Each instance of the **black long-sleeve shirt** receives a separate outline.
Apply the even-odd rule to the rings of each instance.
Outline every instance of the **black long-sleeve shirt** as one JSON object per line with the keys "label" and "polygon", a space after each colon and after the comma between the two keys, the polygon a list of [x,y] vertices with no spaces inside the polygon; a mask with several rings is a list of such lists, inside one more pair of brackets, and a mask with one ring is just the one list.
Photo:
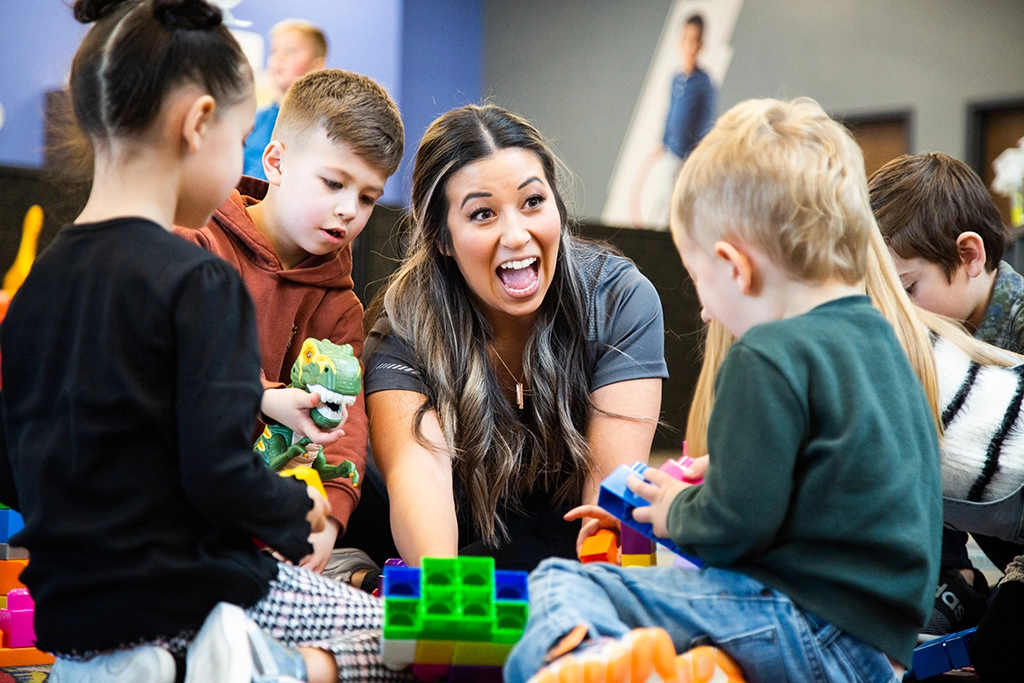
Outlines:
{"label": "black long-sleeve shirt", "polygon": [[249,606],[265,596],[277,564],[257,549],[256,538],[296,561],[311,551],[305,517],[312,504],[300,483],[274,475],[251,450],[250,436],[261,402],[260,363],[252,302],[238,274],[224,261],[143,219],[123,218],[100,223],[67,225],[38,259],[11,304],[0,331],[3,379],[0,454],[0,501],[22,511],[26,526],[14,541],[29,549],[31,560],[22,577],[36,601],[35,627],[40,649],[61,653],[105,649],[197,628],[219,600]]}

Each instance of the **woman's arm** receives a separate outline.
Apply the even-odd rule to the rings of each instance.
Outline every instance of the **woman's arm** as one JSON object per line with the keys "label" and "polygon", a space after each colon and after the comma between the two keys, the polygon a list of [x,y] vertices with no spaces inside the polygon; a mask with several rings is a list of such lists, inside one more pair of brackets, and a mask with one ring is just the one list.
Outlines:
{"label": "woman's arm", "polygon": [[636,461],[647,462],[660,413],[663,380],[659,378],[647,378],[618,382],[601,387],[591,394],[591,400],[597,410],[592,411],[586,435],[593,455],[594,469],[585,484],[582,503],[596,505],[601,481],[620,464],[629,465]]}
{"label": "woman's arm", "polygon": [[455,557],[458,551],[458,527],[453,496],[451,459],[436,414],[432,410],[423,417],[422,433],[434,447],[430,449],[423,447],[414,437],[414,426],[417,413],[424,400],[423,395],[413,391],[389,390],[372,393],[365,398],[370,427],[369,435],[374,459],[386,484],[390,500],[391,527],[396,546],[404,561],[411,566],[419,566],[422,557]]}

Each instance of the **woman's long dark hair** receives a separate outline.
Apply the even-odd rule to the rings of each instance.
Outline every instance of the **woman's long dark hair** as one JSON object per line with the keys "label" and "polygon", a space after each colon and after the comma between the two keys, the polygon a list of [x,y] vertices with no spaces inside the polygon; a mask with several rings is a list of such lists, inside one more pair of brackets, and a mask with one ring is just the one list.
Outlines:
{"label": "woman's long dark hair", "polygon": [[[590,407],[586,351],[586,293],[578,275],[577,260],[584,257],[570,231],[565,203],[558,190],[556,158],[535,128],[525,120],[496,106],[467,106],[445,113],[428,128],[418,149],[413,176],[413,224],[409,254],[367,315],[371,322],[383,307],[393,333],[411,348],[429,395],[416,420],[415,433],[421,444],[429,446],[421,432],[422,416],[435,409],[451,455],[456,477],[465,488],[474,525],[482,538],[493,546],[505,535],[505,529],[496,512],[502,502],[515,508],[520,492],[547,491],[555,503],[578,502],[591,464],[590,449],[584,435]],[[524,350],[523,370],[531,389],[534,432],[525,426],[502,391],[486,351],[494,331],[474,301],[452,254],[452,240],[448,225],[447,181],[461,168],[508,148],[526,149],[537,155],[557,206],[561,223],[561,236],[553,281],[539,310],[538,317]]]}

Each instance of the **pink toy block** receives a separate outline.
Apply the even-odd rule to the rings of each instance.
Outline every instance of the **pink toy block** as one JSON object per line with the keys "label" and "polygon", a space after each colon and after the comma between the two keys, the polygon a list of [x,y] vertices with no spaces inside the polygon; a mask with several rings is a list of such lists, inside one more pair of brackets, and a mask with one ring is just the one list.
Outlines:
{"label": "pink toy block", "polygon": [[667,460],[659,469],[677,480],[692,484],[699,484],[703,482],[703,478],[695,479],[688,478],[684,473],[685,469],[694,463],[694,459],[689,456],[686,452],[686,446],[684,441],[683,452],[683,456],[676,460]]}
{"label": "pink toy block", "polygon": [[0,628],[3,632],[2,644],[4,648],[13,648],[34,647],[35,638],[33,618],[34,612],[34,603],[26,589],[13,589],[7,595],[7,608],[0,610]]}

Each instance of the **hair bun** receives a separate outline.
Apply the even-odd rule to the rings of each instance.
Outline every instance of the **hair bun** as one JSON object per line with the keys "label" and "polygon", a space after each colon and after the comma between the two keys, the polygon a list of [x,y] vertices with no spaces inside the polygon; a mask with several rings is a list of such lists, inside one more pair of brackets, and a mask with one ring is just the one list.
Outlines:
{"label": "hair bun", "polygon": [[99,20],[110,14],[116,7],[124,3],[127,0],[76,0],[73,10],[75,19],[81,23],[88,24]]}
{"label": "hair bun", "polygon": [[166,27],[177,29],[202,30],[213,28],[222,23],[222,13],[220,8],[204,0],[153,0],[154,13],[157,19]]}

